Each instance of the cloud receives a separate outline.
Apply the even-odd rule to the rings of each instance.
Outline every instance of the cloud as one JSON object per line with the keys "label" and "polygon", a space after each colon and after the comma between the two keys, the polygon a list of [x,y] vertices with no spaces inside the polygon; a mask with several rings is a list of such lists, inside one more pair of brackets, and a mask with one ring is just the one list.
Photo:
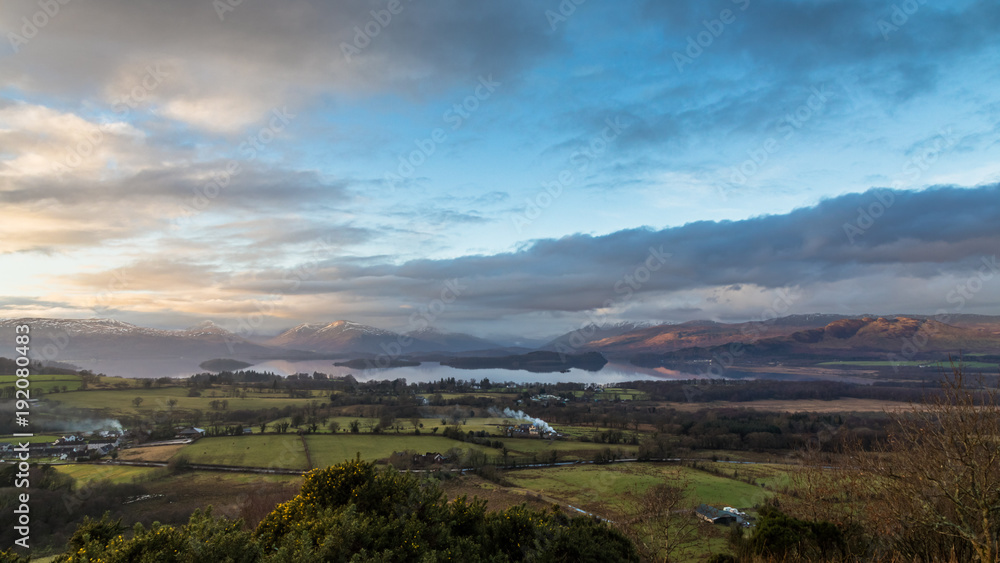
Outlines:
{"label": "cloud", "polygon": [[[543,314],[556,317],[603,309],[630,319],[678,320],[670,316],[706,315],[750,318],[774,299],[774,289],[791,288],[803,296],[800,307],[850,302],[853,309],[919,312],[943,305],[947,282],[969,274],[1000,247],[1000,238],[994,226],[1000,218],[1000,185],[967,189],[942,187],[916,192],[873,191],[836,197],[786,214],[762,216],[739,221],[698,222],[667,229],[629,229],[602,236],[578,235],[536,241],[516,252],[441,260],[415,260],[399,264],[334,258],[309,265],[306,276],[289,275],[295,271],[277,269],[231,278],[226,287],[241,299],[247,294],[280,296],[279,317],[316,320],[353,315],[360,320],[399,324],[410,312],[429,305],[450,282],[464,287],[448,311],[452,322],[513,318]],[[892,204],[852,243],[845,232],[845,225],[858,225],[859,209],[878,211],[879,198]],[[980,306],[1000,297],[1000,289],[982,293]]]}
{"label": "cloud", "polygon": [[[43,92],[68,101],[84,97],[104,100],[108,107],[131,100],[162,109],[162,115],[212,133],[234,133],[252,124],[274,106],[302,107],[323,94],[352,98],[391,89],[419,99],[480,74],[493,73],[513,77],[559,45],[558,37],[548,34],[542,10],[527,1],[469,5],[455,0],[431,3],[403,1],[401,13],[389,15],[386,2],[371,0],[320,2],[243,3],[220,16],[211,3],[192,0],[150,4],[116,0],[95,0],[62,6],[60,13],[30,41],[0,59],[5,84],[29,92]],[[0,19],[9,30],[39,9],[34,2],[5,2],[0,9]]]}
{"label": "cloud", "polygon": [[[148,239],[158,234],[169,234],[179,226],[190,229],[200,223],[232,221],[232,214],[250,211],[284,213],[320,210],[349,201],[349,181],[330,179],[314,171],[284,169],[256,159],[233,160],[200,153],[182,145],[150,145],[148,136],[125,121],[100,121],[30,103],[14,102],[0,106],[0,193],[5,219],[0,224],[0,254],[19,252],[50,252],[94,247],[106,242]],[[287,245],[310,219],[305,219],[259,242]],[[366,235],[360,230],[349,233],[351,242],[363,241]]]}

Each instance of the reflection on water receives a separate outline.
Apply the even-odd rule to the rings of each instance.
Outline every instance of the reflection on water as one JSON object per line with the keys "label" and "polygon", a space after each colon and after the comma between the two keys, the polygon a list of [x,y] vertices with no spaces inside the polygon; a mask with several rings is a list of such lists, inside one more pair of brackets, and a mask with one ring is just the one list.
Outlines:
{"label": "reflection on water", "polygon": [[362,370],[332,366],[333,361],[294,361],[274,360],[254,365],[251,369],[258,371],[268,371],[283,375],[319,372],[334,376],[353,375],[358,381],[405,379],[409,382],[431,382],[446,378],[478,381],[486,377],[494,382],[530,383],[535,382],[576,382],[601,384],[640,380],[683,380],[703,377],[698,375],[660,368],[642,368],[626,363],[609,362],[600,371],[592,372],[574,368],[566,372],[536,373],[519,370],[493,369],[480,369],[472,370],[458,369],[431,362],[424,363],[419,366],[382,369]]}
{"label": "reflection on water", "polygon": [[[601,384],[640,380],[680,380],[705,378],[700,375],[659,368],[643,368],[622,362],[609,362],[600,371],[592,372],[574,368],[566,372],[536,373],[519,370],[493,369],[480,369],[472,370],[458,369],[431,362],[424,363],[419,366],[366,370],[334,366],[332,362],[341,360],[319,360],[303,361],[271,360],[254,365],[247,369],[284,375],[319,372],[332,376],[353,375],[358,381],[405,379],[409,382],[431,382],[446,378],[478,381],[485,378],[498,382],[528,383],[537,382],[576,382]],[[167,377],[186,377],[203,371],[195,360],[177,359],[117,360],[74,359],[69,362],[82,369],[113,376],[146,378]]]}
{"label": "reflection on water", "polygon": [[[303,361],[271,360],[254,365],[248,369],[282,375],[319,372],[332,376],[352,375],[360,381],[405,379],[409,382],[431,382],[446,378],[478,381],[486,377],[495,382],[510,382],[520,384],[538,382],[570,382],[604,384],[641,380],[684,380],[709,378],[708,374],[672,370],[665,368],[644,368],[620,361],[609,362],[599,372],[571,369],[566,372],[537,373],[518,370],[492,369],[464,370],[429,362],[419,366],[366,370],[334,366],[332,362],[341,360],[319,360]],[[66,361],[80,368],[113,376],[140,378],[173,377],[182,378],[205,371],[198,366],[198,361],[180,358],[139,360],[67,359]],[[755,379],[762,378],[778,380],[803,381],[828,379],[843,382],[870,384],[872,380],[829,370],[825,373],[742,371],[735,368],[723,372],[723,379]]]}

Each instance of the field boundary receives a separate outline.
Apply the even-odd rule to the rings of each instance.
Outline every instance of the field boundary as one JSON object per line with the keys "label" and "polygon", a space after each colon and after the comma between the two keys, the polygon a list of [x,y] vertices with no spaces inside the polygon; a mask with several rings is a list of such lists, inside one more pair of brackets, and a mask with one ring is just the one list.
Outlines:
{"label": "field boundary", "polygon": [[[564,467],[578,465],[612,465],[620,463],[672,463],[693,462],[716,463],[730,465],[790,465],[807,467],[797,463],[776,461],[772,462],[737,461],[716,460],[696,458],[672,458],[650,459],[626,458],[607,462],[596,462],[592,460],[581,460],[551,463],[528,464],[499,468],[505,471],[524,469],[534,469],[556,467]],[[216,464],[187,464],[186,467],[195,470],[233,472],[292,475],[304,475],[314,468],[307,470],[272,468],[248,466],[236,466]],[[148,467],[166,467],[168,462],[124,461],[107,461],[96,463],[59,464],[63,465],[118,465]],[[457,473],[473,472],[476,468],[451,468],[447,469],[416,469],[398,470],[404,473],[432,473],[436,471],[443,471]],[[834,468],[822,466],[825,470]]]}
{"label": "field boundary", "polygon": [[310,470],[314,469],[315,467],[311,458],[307,441],[304,434],[300,434],[299,437],[302,444],[306,460],[307,468]]}

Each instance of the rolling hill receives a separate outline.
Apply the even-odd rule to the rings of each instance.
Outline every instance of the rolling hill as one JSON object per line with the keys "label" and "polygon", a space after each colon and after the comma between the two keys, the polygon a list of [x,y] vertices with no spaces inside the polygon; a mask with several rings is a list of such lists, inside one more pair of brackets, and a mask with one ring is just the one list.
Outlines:
{"label": "rolling hill", "polygon": [[[685,360],[725,357],[736,349],[742,359],[805,360],[809,359],[818,361],[836,359],[912,360],[939,359],[944,355],[957,355],[967,353],[994,355],[1000,354],[1000,334],[989,330],[958,327],[928,318],[882,317],[844,318],[821,327],[795,331],[786,335],[755,340],[744,340],[738,345],[732,343],[703,347],[692,347],[661,354],[660,359]],[[648,356],[642,363],[648,363]]]}

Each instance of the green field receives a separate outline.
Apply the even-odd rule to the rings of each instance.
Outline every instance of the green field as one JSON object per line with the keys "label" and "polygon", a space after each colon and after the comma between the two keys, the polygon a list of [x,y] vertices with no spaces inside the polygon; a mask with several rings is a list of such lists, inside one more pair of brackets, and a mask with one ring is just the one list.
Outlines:
{"label": "green field", "polygon": [[623,451],[630,452],[629,448],[625,446],[601,444],[597,443],[560,440],[552,441],[536,438],[499,438],[510,451],[519,455],[530,456],[534,454],[541,454],[553,450],[559,452],[559,461],[583,459],[591,459],[595,453],[610,447],[613,451],[621,447]]}
{"label": "green field", "polygon": [[[379,460],[387,458],[395,451],[438,452],[443,453],[453,448],[482,451],[491,456],[502,455],[499,449],[427,434],[354,434],[341,432],[335,435],[327,433],[308,434],[304,437],[313,466],[324,467],[354,458],[359,452],[364,460]],[[275,452],[284,452],[275,468],[304,469],[306,465],[305,452],[302,448],[302,438],[294,434],[268,434],[254,436],[204,438],[179,450],[176,455],[184,455],[193,463],[262,467],[270,467],[275,459]],[[527,457],[553,450],[560,452],[559,460],[591,459],[593,453],[608,447],[600,444],[534,439],[497,438],[504,443],[513,457]]]}
{"label": "green field", "polygon": [[313,464],[318,467],[324,467],[354,458],[359,452],[364,460],[377,460],[387,458],[395,451],[412,450],[421,453],[434,452],[443,453],[452,448],[467,450],[474,449],[484,451],[491,455],[498,455],[498,450],[474,444],[461,442],[439,436],[431,436],[399,435],[343,434],[335,436],[318,434],[305,436]]}
{"label": "green field", "polygon": [[[31,390],[39,390],[44,393],[50,393],[54,387],[62,388],[64,386],[70,391],[74,391],[80,388],[81,382],[80,376],[70,375],[32,374],[29,378]],[[14,385],[14,382],[19,378],[14,375],[0,375],[0,388]]]}
{"label": "green field", "polygon": [[130,483],[136,481],[143,481],[162,473],[162,469],[158,468],[138,467],[117,465],[74,464],[54,465],[58,472],[74,478],[77,482],[77,487],[93,481],[109,481],[113,483]]}
{"label": "green field", "polygon": [[[818,363],[817,366],[836,366],[834,365],[865,367],[881,367],[904,366],[912,367],[925,366],[932,366],[951,369],[948,363],[943,361],[889,361],[864,360],[860,361],[833,361]],[[974,361],[966,361],[961,363],[964,367],[976,369],[990,368],[994,369],[998,367],[997,363]]]}
{"label": "green field", "polygon": [[302,481],[302,476],[296,475],[268,475],[256,473],[222,472],[216,471],[187,471],[169,476],[157,481],[157,483],[162,483],[164,489],[168,490],[172,488],[179,489],[186,487],[196,488],[205,485],[217,487],[222,491],[226,491],[230,485],[257,485],[265,483],[286,483],[300,485]]}
{"label": "green field", "polygon": [[[648,395],[640,390],[627,388],[602,388],[601,392],[592,394],[594,399],[611,401],[618,400],[626,401],[639,400],[648,400]],[[576,397],[580,397],[589,392],[577,390],[573,392]]]}
{"label": "green field", "polygon": [[[223,397],[223,393],[216,391],[216,397],[211,397],[212,391],[206,392],[200,397],[189,397],[187,387],[167,387],[165,388],[140,388],[121,390],[105,390],[79,391],[46,395],[46,399],[66,406],[99,410],[110,416],[118,414],[124,415],[143,414],[171,410],[168,402],[171,398],[177,401],[173,410],[180,411],[201,410],[205,412],[212,411],[211,402],[215,400],[227,400],[227,410],[280,408],[288,405],[305,406],[314,401],[327,401],[327,397],[291,398],[282,393],[248,393],[247,398]],[[137,409],[134,404],[133,400],[140,396],[143,400]]]}
{"label": "green field", "polygon": [[61,437],[60,435],[48,435],[38,434],[34,436],[26,438],[16,438],[10,435],[0,436],[0,442],[15,444],[19,442],[26,442],[35,444],[44,443],[52,443]]}
{"label": "green field", "polygon": [[[459,426],[464,431],[475,431],[484,430],[491,433],[498,433],[496,426],[506,419],[495,417],[472,417],[460,419]],[[422,435],[431,434],[433,427],[438,427],[438,433],[442,432],[445,426],[452,426],[450,414],[449,416],[423,417],[417,421],[424,426],[419,429]],[[329,418],[328,423],[335,420],[340,426],[339,432],[343,433],[349,428],[349,424],[355,420],[360,421],[362,432],[367,432],[369,423],[378,423],[378,418],[355,416],[337,416]],[[413,428],[409,418],[401,418],[394,421],[393,426],[400,425],[402,434],[412,434]],[[286,417],[269,421],[268,425],[280,422],[290,422],[290,418]],[[328,432],[328,428],[324,426],[319,432]],[[447,424],[440,423],[442,418],[446,418]],[[466,420],[466,424],[462,424],[462,420]],[[394,434],[395,430],[387,431]]]}
{"label": "green field", "polygon": [[307,469],[306,455],[302,440],[297,434],[269,434],[237,437],[223,437],[203,438],[180,449],[174,457],[183,456],[193,463],[290,469]]}
{"label": "green field", "polygon": [[598,513],[609,508],[615,511],[622,511],[626,505],[626,493],[633,491],[641,493],[653,485],[666,482],[685,486],[688,493],[688,503],[693,507],[702,503],[718,506],[731,506],[739,508],[750,508],[769,498],[772,493],[758,486],[684,466],[670,464],[625,463],[604,465],[587,465],[507,471],[507,478],[518,486],[563,500],[582,509]]}
{"label": "green field", "polygon": [[429,400],[438,395],[440,395],[442,399],[449,400],[457,399],[470,396],[480,398],[484,397],[497,399],[506,398],[512,398],[516,397],[520,390],[511,390],[499,388],[495,388],[482,392],[458,393],[424,393],[417,395]]}

